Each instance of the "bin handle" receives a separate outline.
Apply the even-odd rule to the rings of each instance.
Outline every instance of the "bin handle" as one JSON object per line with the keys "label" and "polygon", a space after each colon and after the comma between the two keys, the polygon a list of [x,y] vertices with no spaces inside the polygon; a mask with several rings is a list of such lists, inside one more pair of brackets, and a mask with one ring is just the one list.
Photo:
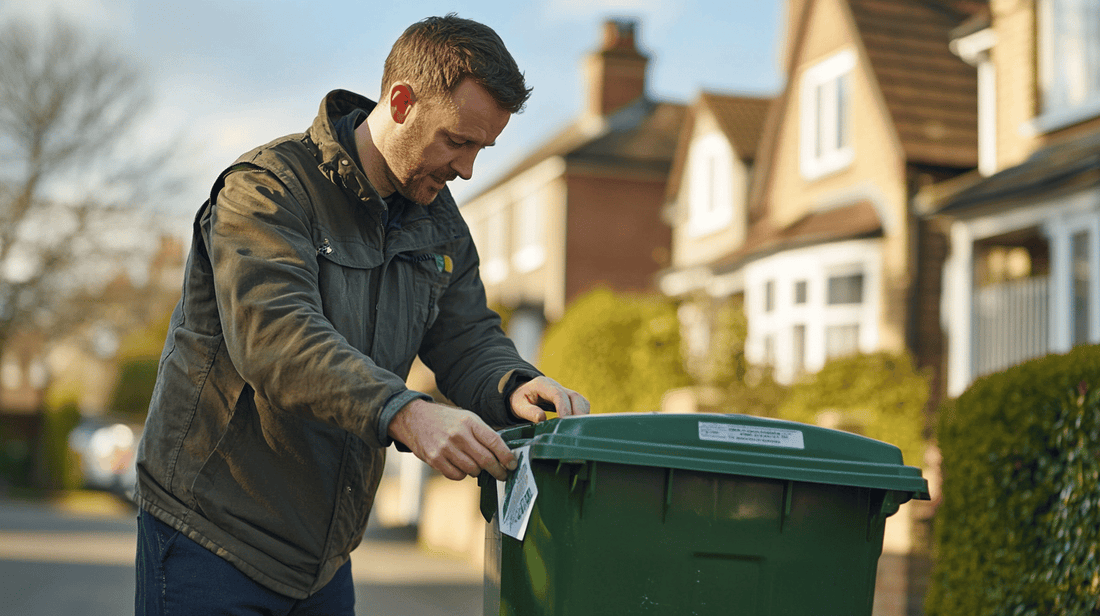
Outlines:
{"label": "bin handle", "polygon": [[497,482],[496,478],[486,471],[482,471],[478,477],[478,484],[481,489],[480,507],[480,511],[487,524],[491,523],[494,516],[496,515],[498,507],[497,498]]}

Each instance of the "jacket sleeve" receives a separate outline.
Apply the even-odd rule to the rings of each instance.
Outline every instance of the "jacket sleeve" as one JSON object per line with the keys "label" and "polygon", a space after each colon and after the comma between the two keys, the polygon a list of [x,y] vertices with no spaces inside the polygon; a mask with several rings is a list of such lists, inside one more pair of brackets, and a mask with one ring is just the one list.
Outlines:
{"label": "jacket sleeve", "polygon": [[354,433],[372,447],[385,446],[379,437],[378,418],[385,404],[408,391],[402,378],[380,367],[349,343],[323,314],[318,279],[319,270],[308,209],[275,176],[263,170],[230,172],[202,227],[213,269],[215,291],[227,351],[237,371],[259,397],[278,410],[311,417]]}
{"label": "jacket sleeve", "polygon": [[491,426],[498,428],[525,422],[512,415],[506,396],[519,384],[541,375],[537,369],[521,358],[514,345],[502,332],[500,316],[488,307],[486,294],[479,272],[479,259],[468,230],[464,228],[465,235],[453,260],[454,272],[450,284],[439,300],[439,315],[425,337],[420,349],[420,355],[424,362],[435,374],[439,390],[458,405],[476,412]]}

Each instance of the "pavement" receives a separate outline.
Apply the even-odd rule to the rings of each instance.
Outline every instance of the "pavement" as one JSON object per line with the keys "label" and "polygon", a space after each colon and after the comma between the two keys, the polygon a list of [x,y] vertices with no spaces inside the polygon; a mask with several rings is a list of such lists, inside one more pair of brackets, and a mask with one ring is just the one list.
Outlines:
{"label": "pavement", "polygon": [[[43,502],[0,499],[0,564],[44,571],[101,570],[132,571],[135,555],[136,527],[136,509],[110,494],[76,490]],[[414,532],[404,529],[385,529],[372,526],[352,556],[352,569],[357,591],[357,614],[475,615],[481,612],[482,571],[471,562],[455,555],[431,551],[416,542]],[[127,574],[126,588],[119,588],[114,594],[127,595],[132,606],[132,574]],[[26,597],[26,593],[16,588],[4,588],[0,581],[0,598],[7,593]],[[42,598],[34,600],[36,605],[52,599],[44,589],[39,589]],[[37,613],[58,613],[46,610]]]}

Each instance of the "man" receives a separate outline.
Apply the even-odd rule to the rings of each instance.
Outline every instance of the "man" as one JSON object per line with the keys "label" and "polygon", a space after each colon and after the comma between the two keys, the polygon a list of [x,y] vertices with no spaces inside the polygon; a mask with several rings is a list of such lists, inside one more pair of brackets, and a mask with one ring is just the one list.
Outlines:
{"label": "man", "polygon": [[[219,177],[196,220],[182,297],[174,311],[138,460],[140,514],[137,566],[137,612],[155,614],[353,614],[349,553],[360,542],[383,467],[384,448],[395,440],[452,480],[487,472],[502,480],[516,460],[491,427],[543,420],[549,404],[562,416],[588,413],[588,400],[545,377],[519,357],[486,301],[473,242],[445,184],[456,176],[469,179],[478,151],[492,145],[530,93],[511,55],[489,27],[451,15],[415,23],[398,39],[385,63],[380,104],[339,89],[323,99],[318,117],[306,133],[287,136],[247,153]],[[435,372],[440,391],[462,408],[445,407],[404,384],[416,354]]]}

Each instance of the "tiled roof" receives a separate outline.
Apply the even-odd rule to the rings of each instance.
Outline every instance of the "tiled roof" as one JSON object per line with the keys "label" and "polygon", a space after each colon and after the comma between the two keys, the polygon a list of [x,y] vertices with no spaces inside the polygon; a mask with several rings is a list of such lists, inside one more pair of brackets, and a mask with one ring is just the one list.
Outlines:
{"label": "tiled roof", "polygon": [[1016,166],[1008,168],[960,190],[939,204],[938,213],[963,214],[969,211],[990,207],[1001,209],[1034,204],[1037,199],[1048,198],[1054,195],[1100,185],[1100,133],[1085,135],[1079,138],[1052,145],[1037,151],[1026,161]]}
{"label": "tiled roof", "polygon": [[603,162],[619,163],[635,166],[651,166],[663,173],[667,173],[674,152],[686,109],[682,104],[658,103],[644,99],[609,117],[607,129],[591,139],[565,153],[567,161]]}
{"label": "tiled roof", "polygon": [[666,194],[669,200],[674,200],[680,188],[688,151],[694,131],[694,124],[698,115],[705,109],[709,110],[739,158],[747,162],[754,161],[762,138],[766,115],[773,98],[727,95],[710,92],[702,92],[687,112],[679,138],[666,189]]}
{"label": "tiled roof", "polygon": [[681,104],[653,101],[643,97],[602,119],[580,117],[534,150],[488,187],[466,202],[471,201],[495,189],[549,158],[560,156],[571,162],[611,165],[625,169],[652,171],[667,173],[675,150],[676,142],[685,113],[685,107]]}
{"label": "tiled roof", "polygon": [[738,155],[744,160],[754,160],[760,140],[766,112],[772,99],[763,97],[735,96],[704,92],[700,94],[701,103],[710,109],[718,124],[733,146]]}
{"label": "tiled roof", "polygon": [[961,168],[977,166],[977,70],[950,52],[951,31],[970,16],[959,10],[959,3],[931,0],[848,0],[853,18],[907,157],[911,162]]}
{"label": "tiled roof", "polygon": [[848,205],[826,210],[812,212],[785,227],[777,228],[767,218],[750,227],[747,241],[738,250],[713,265],[714,272],[721,273],[737,269],[747,261],[786,250],[824,243],[881,236],[883,230],[882,223],[873,204],[869,201],[861,201]]}

